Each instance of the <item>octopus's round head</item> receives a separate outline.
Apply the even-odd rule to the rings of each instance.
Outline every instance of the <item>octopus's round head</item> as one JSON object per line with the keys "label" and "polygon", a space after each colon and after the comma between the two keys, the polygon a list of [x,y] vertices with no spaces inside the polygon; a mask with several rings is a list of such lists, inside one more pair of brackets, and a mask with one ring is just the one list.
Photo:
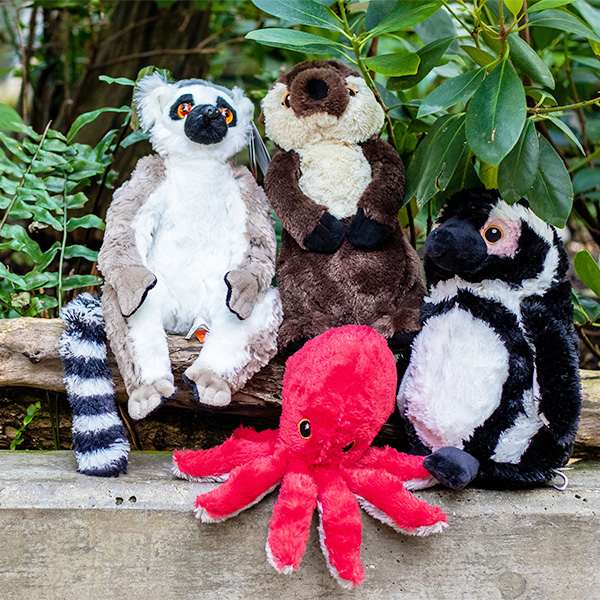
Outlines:
{"label": "octopus's round head", "polygon": [[287,361],[283,385],[283,407],[280,425],[280,442],[289,450],[292,457],[297,457],[310,465],[347,464],[355,462],[363,455],[393,410],[397,379],[395,360],[384,338],[374,330],[365,326],[350,325],[329,330],[311,340]]}

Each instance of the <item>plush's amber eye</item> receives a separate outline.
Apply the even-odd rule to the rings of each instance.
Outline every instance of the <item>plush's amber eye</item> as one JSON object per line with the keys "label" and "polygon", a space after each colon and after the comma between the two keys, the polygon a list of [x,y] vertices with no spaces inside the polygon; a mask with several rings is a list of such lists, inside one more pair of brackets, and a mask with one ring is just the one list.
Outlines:
{"label": "plush's amber eye", "polygon": [[233,113],[230,109],[226,108],[221,108],[220,111],[228,125],[233,121]]}
{"label": "plush's amber eye", "polygon": [[495,226],[489,226],[483,231],[483,236],[486,242],[490,244],[495,244],[502,239],[503,235],[502,231],[499,227]]}
{"label": "plush's amber eye", "polygon": [[298,428],[300,434],[303,439],[308,439],[311,435],[311,429],[309,421],[306,419],[304,419],[299,423]]}
{"label": "plush's amber eye", "polygon": [[353,97],[354,97],[358,94],[357,93],[353,88],[347,86],[348,91],[350,96]]}
{"label": "plush's amber eye", "polygon": [[342,451],[344,453],[346,453],[350,451],[354,445],[355,442],[353,440],[352,442],[343,448]]}
{"label": "plush's amber eye", "polygon": [[193,107],[193,105],[189,103],[183,103],[179,105],[177,109],[177,113],[178,117],[182,119],[190,113]]}
{"label": "plush's amber eye", "polygon": [[283,105],[284,106],[289,109],[291,105],[290,102],[290,94],[288,91],[285,96],[282,103]]}

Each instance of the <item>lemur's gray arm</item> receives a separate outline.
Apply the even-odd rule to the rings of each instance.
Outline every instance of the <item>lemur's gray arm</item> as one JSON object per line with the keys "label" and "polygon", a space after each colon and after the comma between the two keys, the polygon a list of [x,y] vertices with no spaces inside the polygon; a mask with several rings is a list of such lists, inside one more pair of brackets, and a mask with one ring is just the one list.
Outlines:
{"label": "lemur's gray arm", "polygon": [[135,216],[140,208],[165,177],[164,160],[157,155],[150,155],[139,160],[130,179],[116,191],[106,217],[106,229],[103,242],[98,259],[98,267],[105,279],[116,291],[120,308],[123,316],[129,317],[141,306],[148,292],[156,283],[156,276],[146,268],[136,245],[135,233],[132,226]]}
{"label": "lemur's gray arm", "polygon": [[234,167],[234,174],[240,187],[242,199],[246,205],[247,217],[248,248],[244,259],[237,269],[227,273],[225,278],[228,288],[227,305],[240,319],[244,319],[251,315],[255,303],[263,297],[270,285],[275,272],[276,238],[269,206],[265,193],[258,185],[246,167]]}

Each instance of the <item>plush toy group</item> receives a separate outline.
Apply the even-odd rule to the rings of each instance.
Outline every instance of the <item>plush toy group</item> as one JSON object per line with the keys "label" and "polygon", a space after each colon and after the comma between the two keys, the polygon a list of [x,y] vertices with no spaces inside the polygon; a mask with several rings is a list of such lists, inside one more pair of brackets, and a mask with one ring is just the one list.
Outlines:
{"label": "plush toy group", "polygon": [[[420,261],[398,224],[398,212],[403,202],[404,168],[395,150],[378,137],[385,114],[365,82],[354,69],[335,61],[308,61],[282,74],[267,93],[262,105],[266,133],[278,148],[265,176],[265,192],[284,229],[276,266],[276,243],[267,198],[248,171],[230,162],[252,137],[252,104],[242,93],[196,79],[170,83],[158,74],[141,79],[135,98],[141,122],[158,154],[141,159],[130,180],[115,193],[98,262],[106,281],[101,300],[83,294],[62,311],[66,327],[62,347],[66,383],[74,414],[74,443],[81,473],[108,476],[126,472],[128,446],[114,402],[105,344],[107,336],[127,388],[131,418],[143,418],[176,392],[168,354],[167,333],[204,339],[199,355],[182,376],[201,404],[221,406],[280,350],[289,355],[283,387],[283,408],[279,430],[261,432],[240,428],[220,448],[175,454],[175,473],[189,479],[227,482],[196,500],[197,515],[205,522],[221,521],[252,505],[281,483],[267,544],[268,561],[284,574],[299,567],[315,507],[321,515],[320,542],[334,577],[347,588],[359,584],[365,574],[359,559],[361,528],[358,506],[396,529],[418,535],[441,530],[447,521],[441,511],[413,498],[408,490],[439,482],[458,490],[469,483],[503,488],[531,486],[549,481],[568,460],[574,441],[581,402],[566,255],[556,231],[533,214],[524,202],[509,206],[496,191],[473,190],[456,194],[442,211],[425,247],[425,271],[431,291],[426,299]],[[392,410],[397,389],[396,365],[391,350],[409,347],[413,350],[396,398],[416,453],[412,456],[369,446]],[[276,270],[278,288],[269,287]]]}

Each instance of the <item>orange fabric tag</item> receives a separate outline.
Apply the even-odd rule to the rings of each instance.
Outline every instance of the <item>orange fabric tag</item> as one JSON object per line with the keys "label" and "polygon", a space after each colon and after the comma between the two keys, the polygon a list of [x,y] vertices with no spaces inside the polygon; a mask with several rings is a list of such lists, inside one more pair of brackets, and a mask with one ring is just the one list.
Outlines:
{"label": "orange fabric tag", "polygon": [[204,343],[206,335],[208,331],[203,329],[195,330],[195,334],[197,338],[200,343]]}

